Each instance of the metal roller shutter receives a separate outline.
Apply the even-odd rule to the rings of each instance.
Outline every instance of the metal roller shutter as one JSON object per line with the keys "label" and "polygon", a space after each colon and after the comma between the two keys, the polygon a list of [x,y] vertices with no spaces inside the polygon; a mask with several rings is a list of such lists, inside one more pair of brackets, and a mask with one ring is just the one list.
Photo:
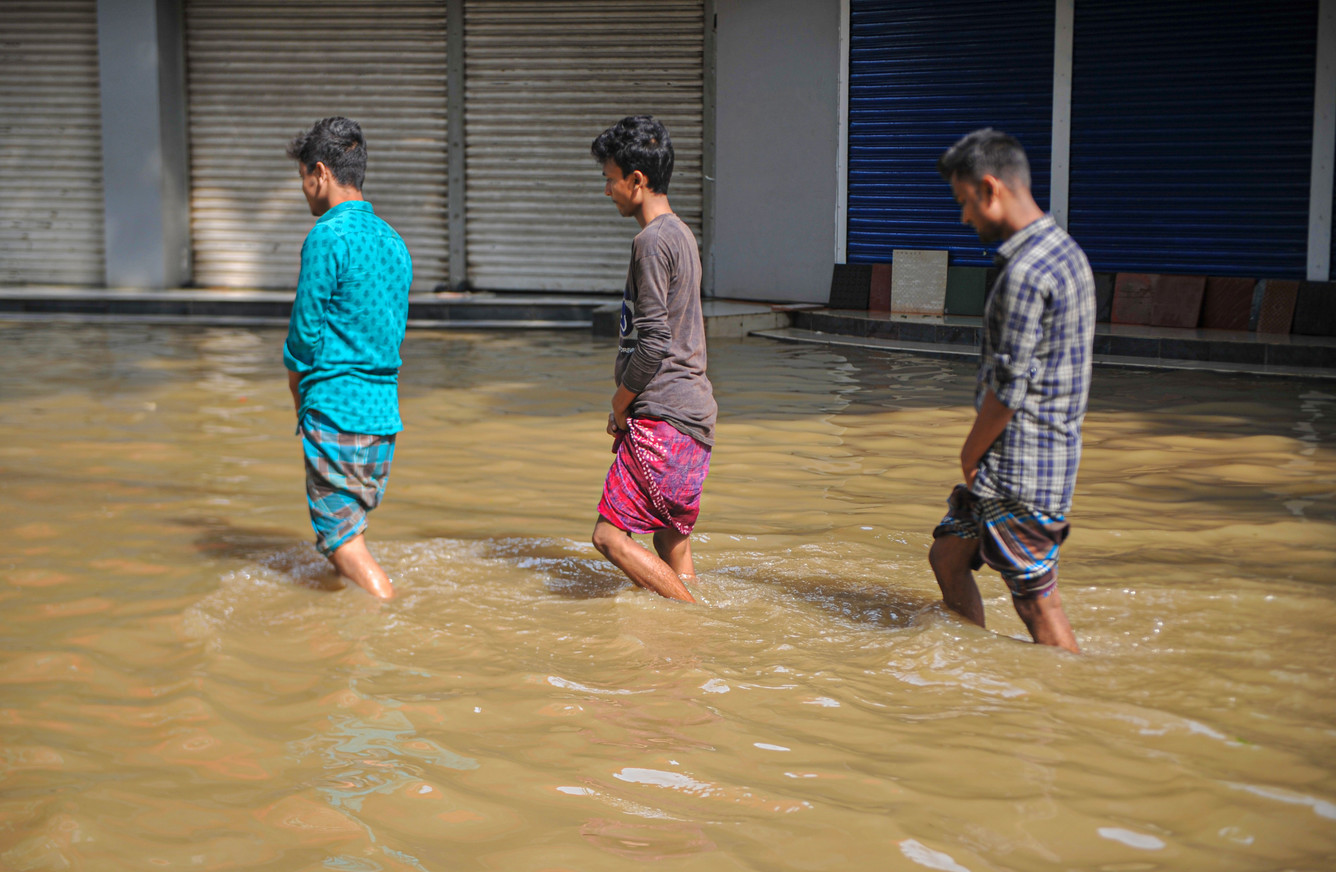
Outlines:
{"label": "metal roller shutter", "polygon": [[1305,274],[1312,137],[1317,0],[1241,0],[1225,5],[1184,2],[1127,3],[1123,0],[1083,0],[1075,6],[1070,203],[1070,229],[1098,270],[1304,278]]}
{"label": "metal roller shutter", "polygon": [[850,54],[847,258],[849,262],[890,262],[894,248],[949,249],[955,265],[991,265],[974,231],[960,224],[960,212],[936,170],[936,159],[960,137],[977,128],[991,126],[1016,136],[1024,145],[1031,164],[1033,190],[1042,207],[1048,208],[1051,144],[1055,7],[1053,0],[1015,0],[1000,10],[996,2],[921,0],[852,0],[850,15]]}
{"label": "metal roller shutter", "polygon": [[104,282],[104,227],[97,17],[96,0],[0,1],[0,284],[51,284],[96,285]]}
{"label": "metal roller shutter", "polygon": [[632,3],[603,0],[468,0],[465,4],[466,142],[468,281],[479,290],[621,291],[636,223],[620,218],[604,194],[600,171],[589,156],[589,144],[600,131],[626,115],[653,114],[668,127],[675,149],[675,168],[668,195],[675,211],[701,238],[701,171],[704,70],[704,17],[702,0],[648,0]]}
{"label": "metal roller shutter", "polygon": [[446,209],[446,12],[444,0],[376,2],[349,0],[186,0],[192,228],[196,285],[290,289],[296,285],[301,244],[313,221],[301,193],[296,170],[283,153],[288,139],[321,117],[343,115],[359,121],[368,140],[368,168],[364,194],[405,239],[414,260],[414,289],[430,289],[446,281],[448,248]]}

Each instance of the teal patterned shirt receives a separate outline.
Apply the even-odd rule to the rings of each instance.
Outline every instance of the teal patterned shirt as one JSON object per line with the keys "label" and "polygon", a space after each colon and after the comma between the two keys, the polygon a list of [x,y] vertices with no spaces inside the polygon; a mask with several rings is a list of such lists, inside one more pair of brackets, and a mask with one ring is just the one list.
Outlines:
{"label": "teal patterned shirt", "polygon": [[299,281],[283,355],[287,369],[302,374],[300,417],[310,410],[320,411],[343,432],[389,436],[402,430],[397,391],[401,344],[405,334],[412,269],[410,255],[398,232],[376,215],[369,201],[348,201],[335,206],[318,219],[303,243]]}

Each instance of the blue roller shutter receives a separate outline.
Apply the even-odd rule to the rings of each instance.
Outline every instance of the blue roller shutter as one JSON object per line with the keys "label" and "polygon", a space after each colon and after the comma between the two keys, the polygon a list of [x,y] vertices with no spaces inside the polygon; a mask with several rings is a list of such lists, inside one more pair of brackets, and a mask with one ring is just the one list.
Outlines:
{"label": "blue roller shutter", "polygon": [[1075,7],[1069,228],[1098,270],[1303,278],[1306,262],[1317,8],[1318,0],[1237,0],[1226,5],[1185,0],[1130,3],[1125,0],[1080,0]]}
{"label": "blue roller shutter", "polygon": [[1052,117],[1054,0],[1006,2],[942,2],[938,0],[852,0],[850,12],[850,58],[847,240],[849,262],[889,262],[894,248],[950,249],[954,265],[991,265],[991,260],[972,229],[960,224],[960,212],[935,167],[938,156],[963,135],[988,125],[1015,135],[1025,147],[1031,163],[1034,191],[1042,207],[1048,207]]}

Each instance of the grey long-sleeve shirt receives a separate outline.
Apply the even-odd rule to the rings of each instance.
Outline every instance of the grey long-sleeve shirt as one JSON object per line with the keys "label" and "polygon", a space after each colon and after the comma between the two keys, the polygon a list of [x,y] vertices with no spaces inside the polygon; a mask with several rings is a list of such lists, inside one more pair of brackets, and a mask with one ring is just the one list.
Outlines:
{"label": "grey long-sleeve shirt", "polygon": [[661,419],[707,445],[713,445],[717,408],[706,372],[706,342],[700,296],[701,266],[694,234],[675,214],[668,213],[655,218],[635,237],[622,308],[619,351],[615,366],[615,382],[638,394],[628,410],[631,416]]}

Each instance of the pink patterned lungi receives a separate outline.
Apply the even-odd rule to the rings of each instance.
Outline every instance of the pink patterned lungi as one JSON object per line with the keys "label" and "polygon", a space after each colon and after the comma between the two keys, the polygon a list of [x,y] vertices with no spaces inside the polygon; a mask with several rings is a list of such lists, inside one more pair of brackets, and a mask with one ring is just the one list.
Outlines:
{"label": "pink patterned lungi", "polygon": [[670,526],[683,535],[689,535],[697,519],[703,484],[709,469],[710,447],[683,433],[665,421],[646,418],[628,418],[628,432],[618,435],[613,447],[616,456],[607,476],[598,513],[619,528],[632,533],[647,534]]}

